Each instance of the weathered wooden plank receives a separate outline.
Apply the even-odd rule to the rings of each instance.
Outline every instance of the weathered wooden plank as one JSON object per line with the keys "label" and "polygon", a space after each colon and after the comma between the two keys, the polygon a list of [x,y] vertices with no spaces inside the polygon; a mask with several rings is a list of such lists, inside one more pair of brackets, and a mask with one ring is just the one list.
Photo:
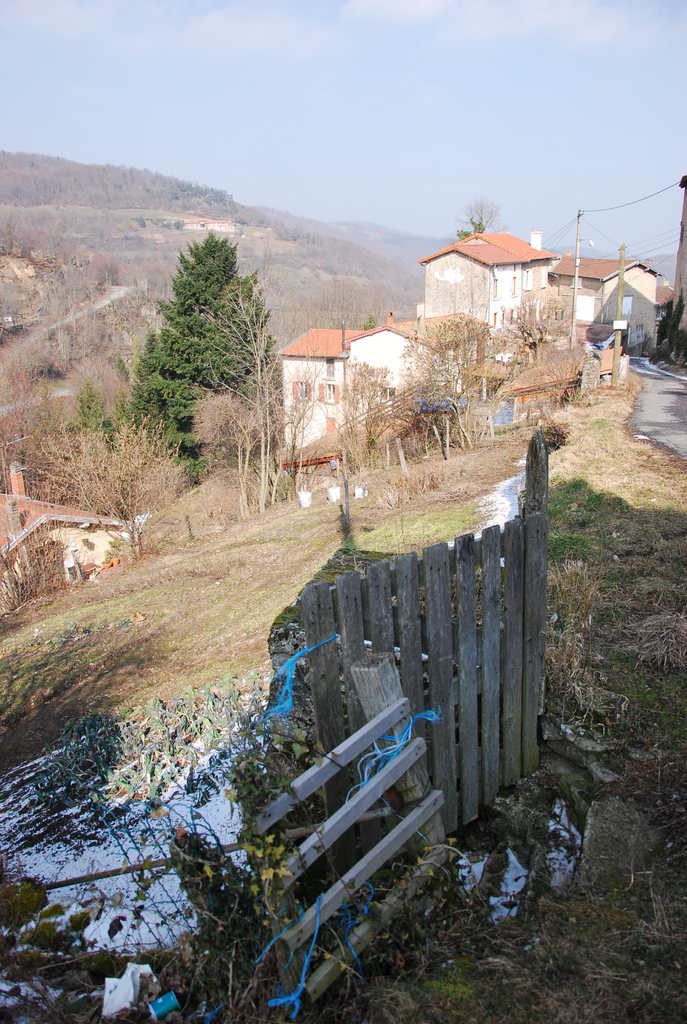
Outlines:
{"label": "weathered wooden plank", "polygon": [[521,748],[522,714],[523,644],[524,558],[524,536],[522,520],[518,517],[506,524],[504,534],[504,624],[503,647],[503,696],[502,729],[503,738],[502,761],[502,783],[507,786],[513,785],[520,778],[522,767]]}
{"label": "weathered wooden plank", "polygon": [[[356,573],[345,573],[336,579],[340,631],[342,640],[342,652],[349,725],[350,729],[359,729],[367,719],[363,713],[351,682],[350,668],[352,664],[361,660],[365,651],[362,584],[361,577]],[[383,832],[382,823],[372,822],[360,826],[360,837],[363,850],[367,850],[377,842]]]}
{"label": "weathered wooden plank", "polygon": [[[448,856],[446,848],[442,846],[433,850],[423,861],[404,881],[403,887],[396,886],[386,898],[373,918],[369,916],[351,931],[348,937],[346,948],[341,949],[340,956],[349,962],[353,960],[352,947],[358,955],[371,944],[376,935],[391,923],[392,919],[412,900],[431,879],[446,860]],[[317,1000],[341,974],[340,961],[339,957],[327,959],[312,972],[306,984],[306,990],[312,1000]]]}
{"label": "weathered wooden plank", "polygon": [[501,643],[500,628],[500,583],[501,579],[500,556],[500,530],[498,525],[484,530],[482,536],[482,604],[481,669],[482,691],[481,718],[482,776],[482,802],[486,805],[491,804],[497,795],[500,783],[500,670],[501,666],[500,647]]}
{"label": "weathered wooden plank", "polygon": [[261,835],[287,814],[300,802],[306,799],[327,783],[342,768],[360,757],[379,737],[395,727],[399,722],[407,720],[410,714],[409,701],[403,697],[387,707],[338,746],[326,754],[321,761],[309,768],[292,782],[289,791],[282,793],[267,805],[257,819],[256,824],[257,830]]}
{"label": "weathered wooden plank", "polygon": [[525,516],[547,512],[548,502],[548,453],[542,429],[538,428],[532,436],[527,452],[524,509]]}
{"label": "weathered wooden plank", "polygon": [[477,817],[479,804],[477,669],[476,613],[474,539],[470,534],[456,539],[455,551],[456,563],[458,672],[459,676],[459,720],[461,817],[464,824]]}
{"label": "weathered wooden plank", "polygon": [[299,876],[355,824],[367,810],[417,762],[425,756],[426,744],[420,737],[414,740],[380,771],[371,778],[362,788],[357,790],[342,806],[309,836],[287,862],[286,867],[290,874],[283,882],[285,888],[290,887]]}
{"label": "weathered wooden plank", "polygon": [[[317,738],[322,751],[327,752],[338,746],[345,738],[345,717],[339,672],[339,660],[336,642],[332,642],[320,648],[309,656],[310,668],[309,678],[311,689]],[[336,630],[332,597],[328,584],[324,581],[307,586],[301,597],[301,617],[308,647],[329,636]],[[349,773],[343,770],[330,779],[324,788],[325,808],[328,816],[340,807],[346,798],[350,782]],[[354,855],[353,836],[345,835],[332,852],[336,868],[341,872],[352,862]]]}
{"label": "weathered wooden plank", "polygon": [[[398,623],[398,644],[400,652],[400,674],[402,690],[409,699],[412,711],[416,713],[424,710],[423,662],[422,657],[422,632],[420,612],[419,583],[417,557],[415,553],[399,556],[395,563],[395,577]],[[416,726],[417,735],[425,736],[425,723],[421,721]]]}
{"label": "weathered wooden plank", "polygon": [[394,635],[392,603],[391,569],[388,561],[384,560],[369,565],[367,572],[369,606],[370,638],[373,652],[392,652],[394,648]]}
{"label": "weathered wooden plank", "polygon": [[547,517],[543,512],[527,515],[525,522],[525,556],[523,686],[522,749],[522,772],[526,775],[536,770],[539,764],[538,731],[538,719],[540,698],[544,685],[545,634],[547,599]]}
{"label": "weathered wooden plank", "polygon": [[[364,712],[371,717],[378,713],[379,709],[395,703],[400,697],[402,693],[399,673],[395,663],[380,655],[368,655],[366,660],[351,667],[352,681]],[[430,786],[430,782],[426,759],[424,758],[408,770],[395,787],[404,805],[422,799],[426,794]],[[445,838],[445,830],[441,816],[437,815],[428,821],[423,840],[424,844],[442,844]],[[401,719],[390,731],[395,738],[401,738],[406,731],[410,721]]]}
{"label": "weathered wooden plank", "polygon": [[425,609],[428,652],[429,704],[441,715],[441,721],[433,726],[431,737],[433,783],[445,793],[443,816],[446,832],[454,832],[458,823],[458,808],[455,745],[455,706],[453,692],[453,635],[451,613],[450,563],[448,546],[444,543],[424,549]]}
{"label": "weathered wooden plank", "polygon": [[[424,800],[416,807],[369,851],[347,872],[321,896],[319,916],[320,924],[324,924],[338,909],[340,905],[390,859],[443,804],[443,792],[433,789]],[[317,914],[316,907],[313,903],[304,914],[302,918],[285,933],[283,938],[291,950],[296,950],[313,934]]]}

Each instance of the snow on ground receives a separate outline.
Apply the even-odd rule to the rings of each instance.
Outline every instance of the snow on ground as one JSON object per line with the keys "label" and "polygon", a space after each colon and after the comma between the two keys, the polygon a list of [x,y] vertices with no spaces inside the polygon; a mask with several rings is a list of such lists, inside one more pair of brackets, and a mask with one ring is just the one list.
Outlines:
{"label": "snow on ground", "polygon": [[550,847],[546,857],[551,887],[558,892],[572,879],[581,850],[582,842],[581,836],[578,830],[570,820],[565,802],[558,797],[554,802],[551,817],[548,824],[549,839]]}
{"label": "snow on ground", "polygon": [[631,368],[640,375],[657,377],[664,376],[678,380],[683,383],[687,383],[687,377],[683,374],[675,373],[664,369],[650,362],[649,358],[641,357],[632,357],[631,362]]}
{"label": "snow on ground", "polygon": [[[518,474],[499,483],[480,503],[478,509],[480,517],[484,517],[483,529],[494,525],[504,526],[506,522],[519,515],[519,496],[524,487],[525,481],[525,471]],[[524,458],[518,462],[518,466],[524,466],[526,462]]]}
{"label": "snow on ground", "polygon": [[[178,825],[226,845],[236,840],[240,827],[239,813],[226,798],[222,784],[200,809],[194,806],[193,797],[179,788],[166,799],[167,816],[151,820],[145,802],[134,802],[119,808],[106,804],[103,808],[84,802],[69,808],[54,808],[37,794],[36,781],[47,760],[41,758],[18,767],[0,778],[0,847],[7,859],[8,877],[28,876],[45,883],[120,867],[126,863],[138,863],[148,857],[154,860],[168,856],[170,838]],[[83,934],[94,947],[128,951],[150,946],[169,945],[194,923],[194,913],[186,898],[175,872],[162,869],[149,889],[143,892],[130,874],[53,890],[49,895],[51,903],[60,903],[64,909],[63,917],[54,919],[57,926],[78,911],[88,910],[93,918]]]}
{"label": "snow on ground", "polygon": [[501,882],[499,896],[489,896],[490,912],[490,920],[496,925],[508,917],[516,917],[519,907],[519,895],[527,884],[528,870],[519,861],[516,855],[511,849],[507,848],[508,863]]}

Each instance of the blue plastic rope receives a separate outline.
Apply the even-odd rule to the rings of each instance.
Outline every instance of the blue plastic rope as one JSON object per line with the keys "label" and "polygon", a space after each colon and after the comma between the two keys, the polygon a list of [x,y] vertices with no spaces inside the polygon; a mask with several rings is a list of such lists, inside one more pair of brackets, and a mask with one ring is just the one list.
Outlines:
{"label": "blue plastic rope", "polygon": [[255,966],[259,965],[269,951],[279,939],[283,937],[286,932],[301,920],[305,911],[303,909],[298,918],[294,921],[290,922],[275,936],[270,940],[258,957],[255,962]]}
{"label": "blue plastic rope", "polygon": [[263,721],[267,721],[274,716],[286,716],[293,710],[293,681],[297,662],[318,649],[336,639],[337,634],[333,633],[332,635],[298,652],[285,661],[275,672],[273,679],[275,680],[283,676],[284,682],[276,702],[272,707],[267,709],[263,715]]}
{"label": "blue plastic rope", "polygon": [[315,927],[310,946],[304,960],[299,983],[293,993],[274,997],[268,1001],[268,1007],[293,1006],[290,1015],[290,1019],[295,1021],[301,1006],[301,1000],[315,947],[320,925],[320,911],[322,896],[317,897]]}
{"label": "blue plastic rope", "polygon": [[354,916],[353,909],[349,903],[343,903],[339,911],[339,915],[341,916],[344,930],[344,940],[355,962],[360,977],[364,978],[363,968],[357,952],[350,939],[350,935],[353,929],[361,923],[361,919],[367,917],[371,903],[374,898],[375,890],[369,881],[365,883],[368,890],[368,896],[363,902],[362,908],[359,908],[359,916]]}
{"label": "blue plastic rope", "polygon": [[[410,741],[415,723],[420,720],[436,723],[442,719],[440,715],[434,708],[412,716],[400,737],[395,737],[391,735],[384,735],[372,744],[372,749],[363,755],[358,762],[357,767],[359,782],[350,789],[346,797],[346,801],[356,792],[366,786],[373,777],[390,763],[397,758]],[[380,747],[380,741],[386,742],[388,746]]]}

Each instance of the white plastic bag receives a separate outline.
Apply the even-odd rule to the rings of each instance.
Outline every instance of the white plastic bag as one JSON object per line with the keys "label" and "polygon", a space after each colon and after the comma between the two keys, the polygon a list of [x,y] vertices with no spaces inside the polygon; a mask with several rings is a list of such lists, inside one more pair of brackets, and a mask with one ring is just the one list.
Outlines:
{"label": "white plastic bag", "polygon": [[155,985],[157,980],[149,965],[129,963],[126,968],[121,978],[106,978],[103,998],[102,1017],[113,1017],[122,1010],[134,1007],[138,1000],[141,977],[145,975],[150,977]]}

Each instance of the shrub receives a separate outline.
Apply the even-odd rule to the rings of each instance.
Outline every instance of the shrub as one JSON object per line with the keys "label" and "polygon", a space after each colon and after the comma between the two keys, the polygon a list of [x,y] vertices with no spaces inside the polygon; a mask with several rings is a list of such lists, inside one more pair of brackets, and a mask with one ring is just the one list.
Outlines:
{"label": "shrub", "polygon": [[545,443],[549,452],[555,451],[565,445],[569,437],[570,429],[568,425],[559,421],[548,419],[543,426],[543,431]]}

